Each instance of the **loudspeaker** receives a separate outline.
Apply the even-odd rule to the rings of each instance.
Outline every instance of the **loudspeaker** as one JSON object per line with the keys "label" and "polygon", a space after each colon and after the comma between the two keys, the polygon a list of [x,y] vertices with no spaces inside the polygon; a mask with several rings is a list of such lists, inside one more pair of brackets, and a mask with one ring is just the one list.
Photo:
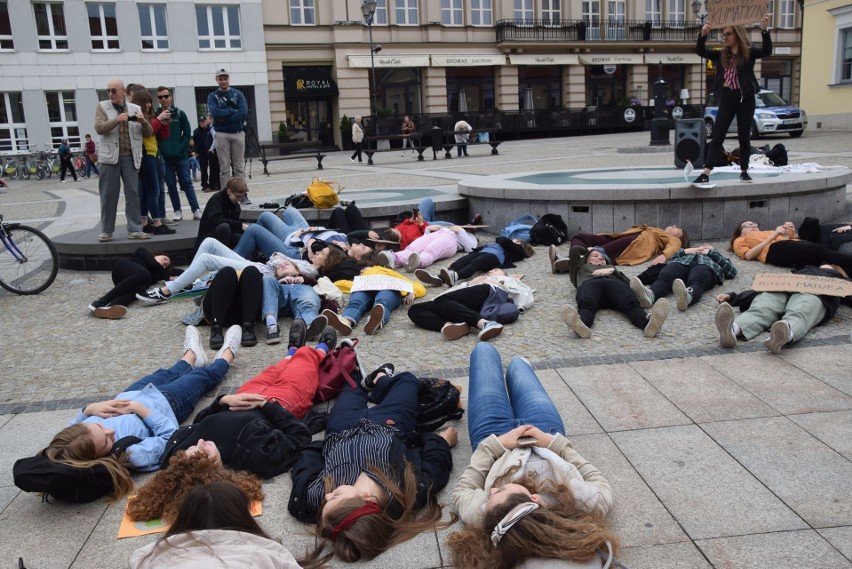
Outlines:
{"label": "loudspeaker", "polygon": [[676,121],[675,127],[674,148],[674,163],[677,168],[684,168],[688,159],[696,169],[703,167],[705,159],[705,146],[706,146],[704,121],[699,118],[694,119],[684,119]]}

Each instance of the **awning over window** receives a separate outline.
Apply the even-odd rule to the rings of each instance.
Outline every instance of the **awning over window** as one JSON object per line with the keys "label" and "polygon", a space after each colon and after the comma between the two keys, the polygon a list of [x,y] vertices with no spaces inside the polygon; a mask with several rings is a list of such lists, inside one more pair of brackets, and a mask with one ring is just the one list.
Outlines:
{"label": "awning over window", "polygon": [[679,54],[670,54],[648,53],[644,55],[644,62],[649,65],[659,64],[661,61],[663,65],[683,64],[701,64],[701,59],[698,55],[693,53]]}
{"label": "awning over window", "polygon": [[641,54],[583,54],[578,56],[581,64],[588,65],[608,65],[631,64],[645,64],[644,56]]}
{"label": "awning over window", "polygon": [[458,67],[481,66],[501,66],[506,65],[506,56],[502,55],[474,55],[431,55],[432,66],[441,67]]}
{"label": "awning over window", "polygon": [[289,100],[308,99],[337,96],[339,93],[337,84],[330,76],[325,69],[308,67],[303,69],[291,71],[288,69],[285,73],[286,77],[284,86],[285,88],[285,98]]}
{"label": "awning over window", "polygon": [[511,65],[575,65],[579,63],[579,59],[578,55],[570,54],[542,54],[538,55],[526,54],[509,54],[509,60]]}
{"label": "awning over window", "polygon": [[[404,67],[408,68],[417,67],[429,67],[429,55],[374,55],[374,61],[375,67],[388,68],[397,68]],[[370,68],[372,64],[370,55],[347,55],[350,68]]]}

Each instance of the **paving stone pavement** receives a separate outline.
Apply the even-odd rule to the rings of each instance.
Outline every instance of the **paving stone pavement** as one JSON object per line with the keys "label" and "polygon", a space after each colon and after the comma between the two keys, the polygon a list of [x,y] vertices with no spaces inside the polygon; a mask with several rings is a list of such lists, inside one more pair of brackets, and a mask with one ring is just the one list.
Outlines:
{"label": "paving stone pavement", "polygon": [[[712,292],[683,314],[674,308],[658,339],[647,339],[621,315],[602,310],[589,340],[579,339],[558,320],[559,308],[574,298],[568,276],[551,274],[545,248],[538,248],[536,255],[516,268],[536,290],[536,304],[493,341],[507,363],[513,355],[529,358],[559,408],[577,449],[609,478],[615,495],[611,521],[623,544],[619,555],[632,568],[701,567],[852,567],[852,449],[849,442],[852,431],[852,310],[842,306],[834,320],[812,331],[803,341],[773,357],[762,345],[765,334],[730,351],[719,348],[711,318],[716,305]],[[0,291],[0,521],[0,560],[23,558],[31,569],[123,567],[130,552],[155,538],[115,540],[122,504],[50,505],[12,486],[11,466],[16,458],[33,454],[74,416],[74,409],[87,402],[113,396],[132,381],[178,358],[184,332],[178,319],[193,307],[189,300],[148,308],[133,305],[127,318],[115,322],[90,318],[85,306],[111,286],[109,274],[62,271],[50,289],[35,297],[19,297]],[[647,147],[647,132],[503,143],[496,157],[474,147],[471,158],[418,162],[388,154],[378,157],[375,166],[350,165],[344,152],[329,155],[322,175],[366,196],[372,188],[434,187],[451,193],[455,181],[465,176],[592,167],[672,164],[672,154]],[[448,377],[467,388],[468,357],[475,337],[445,343],[439,335],[416,329],[400,307],[387,327],[372,337],[356,332],[366,366],[394,360],[398,368]],[[98,223],[97,181],[58,185],[56,180],[17,183],[0,197],[0,214],[44,228],[50,236]],[[313,543],[307,528],[285,513],[291,482],[286,474],[264,484],[267,495],[260,524],[297,554]],[[782,139],[793,161],[852,166],[852,134],[813,131],[798,139]],[[316,173],[308,162],[270,163],[272,176],[266,178],[255,163],[250,187],[253,203],[278,200],[305,187]],[[447,531],[425,534],[361,566],[444,567],[452,564],[445,542]],[[283,355],[284,348],[260,344],[242,351],[220,390],[232,390]],[[439,497],[445,501],[472,453],[463,420],[449,487]],[[740,275],[713,292],[746,288],[756,273],[778,269],[734,259]],[[632,267],[625,272],[636,275],[645,267]],[[724,251],[726,242],[711,243]]]}

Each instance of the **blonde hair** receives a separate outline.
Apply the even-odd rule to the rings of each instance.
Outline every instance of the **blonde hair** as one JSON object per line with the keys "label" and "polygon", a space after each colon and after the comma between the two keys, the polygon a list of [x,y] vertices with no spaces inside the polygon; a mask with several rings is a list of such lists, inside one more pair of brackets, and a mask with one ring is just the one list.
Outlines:
{"label": "blonde hair", "polygon": [[41,452],[50,460],[76,468],[90,468],[100,464],[106,468],[112,480],[113,491],[110,496],[110,501],[115,502],[130,494],[134,488],[134,484],[129,472],[129,460],[125,451],[118,456],[110,455],[103,457],[99,457],[93,440],[87,427],[81,422],[64,429],[55,435],[48,447]]}

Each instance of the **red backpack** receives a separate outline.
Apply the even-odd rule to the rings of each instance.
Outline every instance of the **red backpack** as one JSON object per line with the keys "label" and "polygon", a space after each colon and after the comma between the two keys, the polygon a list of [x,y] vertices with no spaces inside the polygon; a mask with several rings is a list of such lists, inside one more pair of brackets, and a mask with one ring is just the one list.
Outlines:
{"label": "red backpack", "polygon": [[343,343],[327,354],[320,364],[318,370],[318,387],[313,400],[315,404],[327,401],[336,397],[343,391],[357,386],[362,376],[362,371],[359,366],[358,359],[355,349],[358,343],[357,338],[351,338],[351,344]]}

